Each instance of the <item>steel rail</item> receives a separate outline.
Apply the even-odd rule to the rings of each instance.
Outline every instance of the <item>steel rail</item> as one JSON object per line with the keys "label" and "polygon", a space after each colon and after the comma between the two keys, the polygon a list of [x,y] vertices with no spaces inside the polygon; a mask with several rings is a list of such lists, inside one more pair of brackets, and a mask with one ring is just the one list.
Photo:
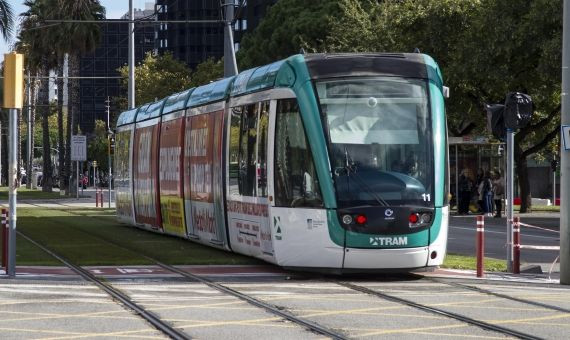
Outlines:
{"label": "steel rail", "polygon": [[382,298],[386,300],[405,305],[418,309],[435,314],[450,318],[466,323],[483,328],[484,329],[509,335],[522,339],[529,340],[541,340],[544,338],[537,337],[526,333],[520,332],[514,330],[475,319],[459,314],[428,306],[405,299],[374,290],[361,286],[346,282],[336,281],[331,281],[344,287],[370,295]]}
{"label": "steel rail", "polygon": [[108,284],[103,282],[88,271],[76,265],[27,236],[20,231],[17,231],[18,234],[33,244],[58,260],[74,271],[87,281],[92,282],[112,297],[117,300],[126,307],[132,310],[151,324],[158,330],[173,339],[182,340],[192,339],[192,337],[178,330],[168,323],[160,319],[158,316],[135,303],[125,294]]}
{"label": "steel rail", "polygon": [[570,309],[560,307],[546,304],[543,303],[516,297],[501,293],[494,292],[486,289],[480,288],[465,284],[454,282],[446,282],[442,280],[428,277],[422,277],[430,281],[455,287],[469,290],[505,299],[511,300],[517,302],[535,306],[560,312],[570,314]]}

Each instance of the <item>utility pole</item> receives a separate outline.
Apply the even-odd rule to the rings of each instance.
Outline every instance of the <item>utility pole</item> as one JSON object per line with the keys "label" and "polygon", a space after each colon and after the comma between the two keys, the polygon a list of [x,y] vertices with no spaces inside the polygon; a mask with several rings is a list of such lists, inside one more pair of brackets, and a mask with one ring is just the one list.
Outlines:
{"label": "utility pole", "polygon": [[9,189],[9,224],[7,274],[11,278],[15,278],[16,266],[16,235],[17,213],[17,190],[18,186],[17,171],[18,130],[17,128],[18,114],[18,109],[22,110],[23,102],[24,85],[23,64],[23,55],[12,52],[4,55],[4,107],[9,109],[9,147],[8,151],[9,159],[9,175],[8,179]]}
{"label": "utility pole", "polygon": [[[570,136],[565,136],[561,136],[561,160],[560,165],[561,177],[560,184],[561,188],[560,199],[560,284],[570,285],[570,177],[570,150],[566,149],[567,145],[564,145],[564,137],[569,144],[570,142]],[[564,0],[563,7],[563,37],[562,60],[562,87],[561,102],[562,106],[561,115],[561,121],[562,125],[570,125],[570,69],[570,0]]]}
{"label": "utility pole", "polygon": [[33,171],[33,144],[32,127],[31,120],[32,122],[31,95],[31,85],[30,72],[28,69],[27,74],[27,79],[26,83],[27,87],[27,117],[28,121],[27,128],[27,172],[26,189],[32,189]]}
{"label": "utility pole", "polygon": [[132,110],[135,106],[135,79],[134,74],[135,60],[134,43],[135,45],[134,30],[134,15],[133,0],[129,0],[129,17],[130,21],[128,25],[129,34],[128,37],[128,64],[129,68],[128,91],[128,108]]}
{"label": "utility pole", "polygon": [[112,182],[112,174],[111,151],[111,145],[112,131],[110,125],[110,101],[109,96],[106,101],[107,119],[107,133],[108,155],[108,189],[109,193],[108,202],[108,207],[111,208],[112,190],[111,184]]}
{"label": "utility pole", "polygon": [[238,74],[237,64],[235,56],[235,50],[233,36],[233,32],[232,23],[234,16],[234,0],[225,0],[224,7],[225,5],[225,18],[224,41],[224,77],[229,77]]}
{"label": "utility pole", "polygon": [[514,189],[513,191],[514,177],[513,171],[514,165],[514,131],[511,129],[507,129],[506,147],[507,149],[507,165],[506,188],[506,204],[505,208],[507,225],[507,271],[511,273],[513,272],[513,213]]}

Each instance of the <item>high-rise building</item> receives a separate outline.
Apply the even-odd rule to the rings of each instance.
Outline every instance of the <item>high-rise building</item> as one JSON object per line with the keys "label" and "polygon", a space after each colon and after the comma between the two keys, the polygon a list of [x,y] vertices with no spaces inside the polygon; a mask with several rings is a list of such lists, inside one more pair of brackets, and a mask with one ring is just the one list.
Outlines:
{"label": "high-rise building", "polygon": [[[93,132],[96,119],[106,121],[107,117],[106,110],[106,99],[110,98],[112,116],[116,116],[118,110],[116,98],[121,97],[126,97],[126,90],[121,88],[118,68],[128,64],[128,23],[118,21],[101,23],[101,42],[94,52],[81,57],[80,62],[80,87],[80,115],[79,122],[81,130],[85,133]],[[148,24],[136,23],[135,28],[135,63],[141,62],[147,52],[152,52],[155,47],[155,24]],[[146,9],[135,9],[135,19],[154,19],[154,3],[147,3]]]}
{"label": "high-rise building", "polygon": [[[157,0],[157,10],[158,20],[220,20],[220,23],[165,23],[158,25],[157,40],[157,48],[160,53],[170,51],[175,58],[183,61],[192,69],[202,62],[211,57],[222,58],[224,51],[224,26],[222,22],[222,9],[220,0]],[[236,15],[236,22],[234,26],[234,42],[237,50],[242,37],[247,32],[253,31],[265,14],[268,7],[277,2],[277,0],[235,0]]]}

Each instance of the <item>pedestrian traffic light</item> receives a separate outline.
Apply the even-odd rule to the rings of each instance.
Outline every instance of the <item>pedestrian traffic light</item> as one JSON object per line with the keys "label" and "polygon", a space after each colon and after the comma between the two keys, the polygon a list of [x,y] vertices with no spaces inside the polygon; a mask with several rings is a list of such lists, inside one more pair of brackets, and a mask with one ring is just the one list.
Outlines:
{"label": "pedestrian traffic light", "polygon": [[554,158],[551,162],[551,168],[553,172],[555,172],[557,168],[558,164],[558,161],[555,159]]}
{"label": "pedestrian traffic light", "polygon": [[518,92],[512,92],[507,94],[505,101],[504,120],[506,128],[514,130],[523,128],[531,121],[533,110],[533,103],[531,98],[529,95]]}

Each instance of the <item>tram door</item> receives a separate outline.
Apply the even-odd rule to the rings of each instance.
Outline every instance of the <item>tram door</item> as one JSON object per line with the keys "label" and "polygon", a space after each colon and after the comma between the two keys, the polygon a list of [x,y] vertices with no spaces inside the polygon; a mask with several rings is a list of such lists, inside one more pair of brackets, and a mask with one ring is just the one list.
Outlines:
{"label": "tram door", "polygon": [[186,119],[184,146],[184,207],[186,219],[186,226],[188,237],[203,244],[227,248],[223,208],[223,195],[221,163],[221,149],[223,118],[223,104],[217,103],[205,108],[191,109]]}
{"label": "tram door", "polygon": [[268,212],[267,169],[268,163],[268,139],[270,111],[270,100],[230,107],[230,121],[228,133],[227,182],[227,215],[229,235],[232,249],[237,252],[257,257],[274,263],[273,247]]}

